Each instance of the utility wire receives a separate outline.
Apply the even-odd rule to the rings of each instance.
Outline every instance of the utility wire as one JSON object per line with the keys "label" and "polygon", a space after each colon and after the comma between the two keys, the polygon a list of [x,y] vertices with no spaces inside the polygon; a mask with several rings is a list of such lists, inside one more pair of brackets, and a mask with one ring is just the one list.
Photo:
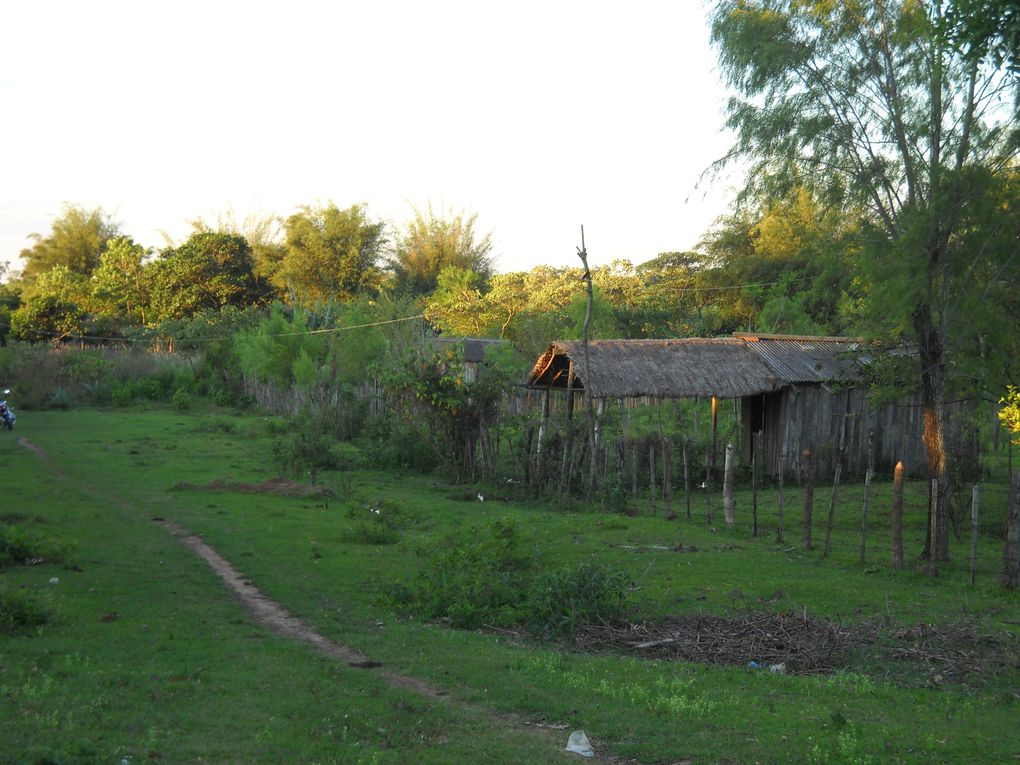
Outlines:
{"label": "utility wire", "polygon": [[[379,326],[420,319],[424,319],[424,314],[417,315],[350,326],[309,330],[298,332],[276,333],[263,336],[272,338],[333,333],[357,329]],[[84,340],[137,343],[143,342],[148,343],[153,338],[135,338],[109,337],[89,335],[81,335],[68,332],[62,333],[32,329],[26,329],[26,331],[45,336],[78,340]],[[211,337],[180,339],[171,335],[155,335],[159,337],[167,337],[178,342],[213,342],[232,339],[234,335]]]}

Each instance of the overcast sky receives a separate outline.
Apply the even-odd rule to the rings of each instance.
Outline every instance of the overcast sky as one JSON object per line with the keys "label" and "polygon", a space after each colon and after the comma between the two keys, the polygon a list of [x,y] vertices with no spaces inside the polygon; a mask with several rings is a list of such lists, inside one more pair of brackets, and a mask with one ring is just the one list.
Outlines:
{"label": "overcast sky", "polygon": [[477,213],[479,231],[492,231],[499,272],[575,263],[581,223],[593,266],[623,257],[639,263],[665,251],[692,248],[733,197],[732,180],[697,185],[701,172],[727,149],[731,139],[722,131],[724,98],[700,0],[636,0],[632,3],[556,0],[504,3],[440,0],[138,2],[32,0],[4,5],[0,38],[0,260],[15,261],[33,231],[46,234],[64,202],[107,211],[138,242],[157,249],[165,244],[161,231],[179,242],[189,234],[188,220],[232,211],[239,220],[251,213],[287,215],[301,205],[366,203],[370,216],[400,224],[412,216],[412,206]]}

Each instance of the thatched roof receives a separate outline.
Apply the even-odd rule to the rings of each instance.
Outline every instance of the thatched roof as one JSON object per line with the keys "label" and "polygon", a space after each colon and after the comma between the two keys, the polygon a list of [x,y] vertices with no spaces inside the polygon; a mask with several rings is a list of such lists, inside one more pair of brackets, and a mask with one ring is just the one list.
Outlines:
{"label": "thatched roof", "polygon": [[582,342],[554,342],[538,360],[527,381],[529,388],[566,388],[569,365],[573,361],[575,390],[588,386],[593,398],[684,398],[696,396],[734,398],[778,390],[782,383],[756,353],[750,350],[744,340],[733,338],[708,339],[690,338],[661,340],[604,340],[589,342],[590,381],[586,378]]}
{"label": "thatched roof", "polygon": [[604,340],[589,342],[590,382],[585,372],[582,342],[554,342],[537,361],[527,381],[528,387],[565,389],[572,361],[575,389],[582,390],[587,386],[593,398],[686,398],[698,396],[725,398],[736,398],[775,391],[787,384],[839,382],[857,379],[860,371],[847,353],[858,349],[862,341],[851,338],[739,334],[731,338],[697,338],[654,340]]}

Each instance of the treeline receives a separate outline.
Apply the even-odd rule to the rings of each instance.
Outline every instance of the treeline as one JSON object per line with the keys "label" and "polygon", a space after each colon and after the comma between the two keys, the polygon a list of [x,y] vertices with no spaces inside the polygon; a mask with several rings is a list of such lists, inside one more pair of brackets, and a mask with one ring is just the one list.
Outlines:
{"label": "treeline", "polygon": [[[22,268],[0,288],[0,337],[33,342],[68,338],[88,343],[151,338],[186,340],[185,325],[201,315],[207,323],[238,312],[267,312],[273,304],[322,317],[335,313],[338,306],[400,304],[410,315],[423,314],[436,331],[450,335],[500,337],[514,341],[530,354],[551,339],[577,337],[585,308],[581,269],[538,266],[523,272],[495,273],[491,235],[477,231],[475,215],[418,211],[400,228],[372,218],[362,204],[343,209],[331,204],[303,208],[287,218],[255,217],[239,222],[228,215],[212,224],[198,219],[187,241],[155,251],[136,242],[102,210],[67,206],[48,234],[33,234],[34,244],[21,252]],[[594,268],[595,302],[592,328],[595,338],[709,336],[741,329],[775,332],[836,334],[854,326],[861,289],[855,280],[854,228],[843,213],[824,209],[800,188],[787,198],[751,214],[738,214],[717,222],[696,251],[663,253],[641,263],[621,259]]]}

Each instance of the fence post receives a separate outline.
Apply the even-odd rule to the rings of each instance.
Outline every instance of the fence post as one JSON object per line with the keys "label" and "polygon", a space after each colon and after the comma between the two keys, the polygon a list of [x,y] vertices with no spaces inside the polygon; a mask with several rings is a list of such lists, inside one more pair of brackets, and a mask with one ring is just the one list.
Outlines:
{"label": "fence post", "polygon": [[655,447],[653,443],[649,447],[649,486],[651,509],[653,515],[657,513],[656,487],[655,466]]}
{"label": "fence post", "polygon": [[892,567],[896,570],[902,569],[904,561],[903,548],[903,537],[902,533],[903,521],[904,466],[902,461],[898,461],[894,469],[893,496],[890,523],[890,527],[892,558]]}
{"label": "fence post", "polygon": [[869,467],[866,472],[865,481],[865,490],[862,514],[861,545],[860,548],[860,564],[864,566],[866,559],[866,554],[870,503],[871,495],[872,469]]}
{"label": "fence post", "polygon": [[685,437],[683,444],[683,450],[682,454],[683,460],[684,485],[686,508],[686,515],[688,520],[692,520],[692,505],[691,490],[692,492],[689,455],[689,439]]}
{"label": "fence post", "polygon": [[663,437],[661,441],[663,460],[663,495],[665,515],[667,519],[676,518],[672,510],[671,471],[671,444],[668,438]]}
{"label": "fence post", "polygon": [[926,573],[930,576],[938,576],[937,561],[937,524],[936,520],[939,495],[938,482],[934,478],[930,483],[929,527],[928,531],[929,551],[929,559]]}
{"label": "fence post", "polygon": [[735,522],[735,500],[733,491],[734,473],[734,444],[728,443],[725,448],[723,493],[724,501],[724,514],[727,527],[732,528]]}
{"label": "fence post", "polygon": [[840,483],[842,467],[842,462],[836,464],[827,523],[826,533],[824,545],[823,558],[828,556],[830,552],[832,530],[833,530],[838,488]]}
{"label": "fence post", "polygon": [[970,570],[970,583],[973,588],[976,581],[977,559],[977,553],[979,526],[979,485],[975,484],[972,488],[971,529]]}
{"label": "fence post", "polygon": [[810,449],[804,449],[802,456],[804,491],[803,544],[805,550],[813,549],[812,538],[813,488],[814,490],[813,476],[812,455]]}
{"label": "fence post", "polygon": [[752,531],[755,538],[758,536],[758,515],[757,511],[758,497],[758,474],[759,456],[762,446],[762,432],[760,431],[755,435],[754,448],[752,458],[751,470],[752,476]]}
{"label": "fence post", "polygon": [[784,503],[784,462],[781,462],[778,477],[777,506],[777,533],[776,542],[780,544],[784,542]]}

